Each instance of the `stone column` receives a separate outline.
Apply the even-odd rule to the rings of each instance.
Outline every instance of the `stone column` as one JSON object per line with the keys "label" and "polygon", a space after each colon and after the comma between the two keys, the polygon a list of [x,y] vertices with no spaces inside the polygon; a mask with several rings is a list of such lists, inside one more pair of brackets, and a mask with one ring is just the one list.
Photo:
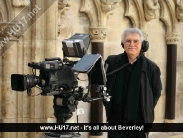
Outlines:
{"label": "stone column", "polygon": [[[52,3],[51,7],[46,11],[45,16],[45,30],[46,38],[44,48],[45,46],[45,58],[61,57],[58,55],[56,55],[57,51],[56,53],[57,36],[57,28],[58,8],[58,3],[57,1],[53,3]],[[45,104],[44,108],[45,112],[45,119],[49,118],[47,117],[52,117],[54,116],[53,101],[53,96],[46,96],[44,99],[44,104]],[[48,1],[45,3],[49,5],[51,3]]]}
{"label": "stone column", "polygon": [[[2,91],[1,95],[2,101],[1,99],[1,104],[2,112],[1,110],[2,116],[2,123],[15,123],[17,120],[17,93],[11,90],[11,73],[16,72],[18,67],[17,61],[18,49],[17,43],[15,43],[12,41],[11,41],[6,45],[3,47],[6,48],[11,46],[11,50],[9,50],[1,57],[2,59],[2,66],[1,64],[2,70],[1,78],[2,77],[1,93]],[[16,133],[2,133],[2,137],[15,137]]]}
{"label": "stone column", "polygon": [[[20,39],[17,38],[20,37],[18,31],[17,34],[14,27],[15,23],[9,22],[4,22],[0,24],[1,31],[0,36],[1,46],[0,51],[1,55],[0,57],[1,63],[0,68],[1,74],[0,72],[1,78],[0,82],[1,88],[1,104],[2,102],[1,111],[1,122],[4,123],[15,123],[18,121],[17,116],[19,112],[18,105],[17,106],[18,100],[18,98],[17,93],[11,90],[11,74],[13,73],[17,73],[18,70],[21,69],[21,62],[18,62],[22,55],[22,47],[21,43],[16,42]],[[4,137],[15,137],[16,135],[16,133],[1,133],[1,136]],[[18,55],[18,51],[19,53],[19,58]],[[4,42],[6,43],[1,43]]]}
{"label": "stone column", "polygon": [[[101,100],[96,100],[98,101],[91,102],[91,123],[103,123],[103,104]],[[101,54],[101,56],[103,56],[104,48],[103,50],[104,46],[104,43],[102,42],[93,42],[91,43],[92,49],[92,54]],[[100,95],[99,93],[95,91],[96,87],[96,85],[95,84],[91,84],[91,97],[94,98],[99,97]],[[90,134],[91,134],[90,138],[92,138],[91,136],[101,136],[104,133],[102,132],[90,132]]]}
{"label": "stone column", "polygon": [[[35,6],[36,5],[41,8],[38,13],[33,16],[32,15],[31,21],[33,25],[31,27],[31,60],[28,62],[37,62],[44,61],[45,55],[45,33],[45,14],[46,6],[45,2],[38,0],[32,0],[31,3],[31,12]],[[44,120],[44,106],[45,108],[44,97],[40,95],[38,96],[29,97],[30,101],[29,106],[30,118],[29,122],[32,123],[42,123]],[[38,138],[42,136],[44,134],[39,132],[38,133],[32,132],[29,135],[29,137],[34,138]],[[36,88],[32,88],[32,95],[35,95],[41,93],[41,90],[40,90]],[[39,76],[39,72],[40,71],[36,70],[36,76]],[[28,68],[30,69],[29,66]]]}
{"label": "stone column", "polygon": [[169,32],[167,33],[166,33],[167,51],[167,71],[166,88],[166,99],[165,116],[165,122],[175,122],[175,104],[176,86],[176,75],[177,57],[177,43],[179,39],[179,34],[176,32]]}
{"label": "stone column", "polygon": [[[116,1],[112,1],[104,0],[103,1],[99,0],[92,0],[94,1],[88,0],[83,0],[82,5],[80,10],[81,12],[85,12],[88,16],[90,21],[90,25],[91,25],[89,29],[91,37],[92,53],[93,54],[101,54],[103,57],[104,49],[104,43],[105,39],[107,36],[107,19],[108,15],[112,14],[112,11],[120,5],[118,4],[122,1],[120,0]],[[103,106],[102,101],[96,101],[92,103],[91,104],[91,123],[102,123],[103,121]],[[93,84],[91,84],[91,96],[94,97],[98,97],[99,95],[95,90],[95,85]],[[90,138],[96,137],[100,137],[104,134],[101,132],[91,132],[90,134]],[[90,6],[94,4],[96,6],[95,8],[92,6]],[[96,11],[96,12],[93,11],[97,10]]]}
{"label": "stone column", "polygon": [[[100,54],[103,58],[104,52],[104,42],[107,35],[107,28],[105,27],[90,27],[91,43],[91,50],[92,54]],[[101,100],[96,101],[92,102],[91,103],[91,123],[103,123],[103,104]],[[99,93],[95,91],[96,87],[96,85],[95,84],[91,84],[91,96],[92,98],[99,97],[100,95]],[[90,132],[90,138],[96,137],[95,138],[103,135],[103,132]]]}
{"label": "stone column", "polygon": [[166,95],[165,120],[164,122],[168,123],[175,122],[175,104],[176,86],[176,76],[177,56],[177,44],[179,40],[179,20],[180,22],[183,18],[181,17],[183,17],[181,13],[182,11],[182,6],[183,6],[181,1],[173,1],[169,0],[165,1],[163,0],[159,0],[160,8],[160,18],[164,23],[166,28],[166,32],[165,36],[167,47],[167,58],[166,81],[166,90],[165,88]]}

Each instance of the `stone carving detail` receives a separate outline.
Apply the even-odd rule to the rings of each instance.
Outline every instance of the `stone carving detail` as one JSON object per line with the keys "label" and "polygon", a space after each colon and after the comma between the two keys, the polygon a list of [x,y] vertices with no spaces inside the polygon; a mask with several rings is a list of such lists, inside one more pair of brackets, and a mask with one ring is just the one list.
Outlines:
{"label": "stone carving detail", "polygon": [[166,35],[166,43],[169,44],[177,44],[179,40],[180,36],[178,32],[167,32]]}
{"label": "stone carving detail", "polygon": [[155,12],[158,8],[160,8],[158,1],[159,0],[144,0],[144,14],[147,21],[151,21],[150,20],[155,18],[156,17]]}
{"label": "stone carving detail", "polygon": [[88,0],[82,0],[80,11],[81,12],[87,13],[86,14],[88,17],[90,22],[90,26],[98,26],[98,22],[100,22],[96,20],[99,20],[96,18],[98,18],[94,8],[95,8],[94,5],[94,1]]}
{"label": "stone carving detail", "polygon": [[141,0],[126,0],[124,1],[125,7],[125,16],[129,18],[132,23],[132,27],[136,27],[142,29],[146,30],[145,29],[146,21],[145,19],[143,5]]}
{"label": "stone carving detail", "polygon": [[120,5],[118,4],[122,1],[120,0],[101,0],[101,8],[104,13],[106,13],[114,9],[118,6]]}
{"label": "stone carving detail", "polygon": [[94,41],[101,41],[99,42],[105,41],[105,39],[107,35],[107,27],[106,29],[107,23],[107,16],[113,12],[111,11],[120,5],[118,4],[122,1],[120,0],[92,0],[94,1],[88,0],[82,0],[82,5],[80,10],[81,12],[85,12],[87,14],[90,21],[91,29],[90,27],[91,40]]}
{"label": "stone carving detail", "polygon": [[107,28],[105,27],[90,27],[90,29],[91,41],[100,42],[101,41],[102,42],[106,39],[107,35]]}
{"label": "stone carving detail", "polygon": [[30,0],[12,0],[12,5],[15,7],[20,7],[28,5],[30,2]]}
{"label": "stone carving detail", "polygon": [[59,37],[61,32],[61,31],[63,28],[62,22],[61,19],[61,14],[66,10],[70,8],[71,4],[71,0],[58,0],[58,29],[57,33]]}
{"label": "stone carving detail", "polygon": [[183,21],[183,0],[176,0],[176,14],[177,18],[181,21]]}
{"label": "stone carving detail", "polygon": [[0,29],[1,27],[0,35],[0,39],[14,40],[18,40],[21,35],[22,37],[22,28],[14,23],[0,23]]}
{"label": "stone carving detail", "polygon": [[58,0],[58,8],[60,9],[64,9],[66,7],[70,7],[71,3],[71,0]]}

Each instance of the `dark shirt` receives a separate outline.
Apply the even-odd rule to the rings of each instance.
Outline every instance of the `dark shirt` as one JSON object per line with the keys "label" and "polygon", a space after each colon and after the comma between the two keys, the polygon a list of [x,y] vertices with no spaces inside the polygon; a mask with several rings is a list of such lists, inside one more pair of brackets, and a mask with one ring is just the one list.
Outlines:
{"label": "dark shirt", "polygon": [[[136,63],[135,61],[134,64],[129,64],[125,69],[125,76],[118,76],[118,75],[117,73],[117,77],[125,77],[124,80],[125,80],[123,85],[124,85],[124,88],[122,93],[121,91],[121,95],[116,94],[115,96],[114,94],[114,98],[112,107],[113,107],[111,112],[109,122],[114,123],[126,123],[126,121],[124,117],[125,105],[127,102],[127,95],[128,87],[130,79],[131,74]],[[141,102],[140,104],[141,99],[140,98],[140,93],[139,95],[139,99],[137,111],[137,122],[140,123],[144,122],[143,120],[141,108]],[[121,96],[121,104],[118,104],[115,102],[118,96]]]}

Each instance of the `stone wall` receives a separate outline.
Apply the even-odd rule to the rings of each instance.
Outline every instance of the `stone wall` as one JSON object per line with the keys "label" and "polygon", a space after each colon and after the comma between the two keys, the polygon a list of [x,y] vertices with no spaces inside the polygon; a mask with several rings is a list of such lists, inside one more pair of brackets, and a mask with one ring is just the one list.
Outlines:
{"label": "stone wall", "polygon": [[[155,122],[165,122],[166,88],[166,80],[170,78],[166,78],[167,52],[167,44],[177,44],[176,98],[175,119],[176,122],[183,122],[183,108],[180,103],[183,99],[183,70],[183,57],[182,53],[183,49],[183,32],[180,30],[183,30],[183,16],[181,15],[183,4],[182,0],[178,1],[172,0],[151,0],[109,0],[60,0],[56,1],[49,0],[46,2],[42,0],[32,0],[29,6],[29,0],[19,1],[21,0],[0,0],[1,5],[0,12],[0,26],[2,31],[7,24],[11,28],[16,22],[24,21],[24,25],[21,26],[21,31],[15,33],[11,32],[13,38],[6,44],[1,45],[0,70],[0,100],[1,104],[0,109],[0,120],[2,123],[15,122],[23,123],[28,122],[46,122],[47,117],[53,116],[52,101],[54,97],[35,96],[33,97],[27,96],[26,92],[20,93],[11,90],[11,84],[10,80],[11,74],[19,73],[24,74],[30,74],[31,70],[27,65],[28,62],[35,61],[35,62],[42,61],[47,57],[63,57],[61,41],[77,33],[90,33],[92,42],[100,42],[104,43],[104,54],[103,59],[105,60],[108,55],[122,53],[123,49],[121,46],[121,35],[124,30],[129,27],[137,27],[143,30],[144,34],[150,45],[149,49],[146,53],[146,56],[155,62],[160,68],[163,87],[162,94],[155,109]],[[23,133],[1,133],[0,137],[5,138],[9,137],[16,138],[40,138],[44,133],[31,133],[25,132]],[[78,108],[83,108],[86,113],[79,116],[79,123],[86,123],[90,122],[90,108],[91,104],[87,103],[79,102]],[[21,18],[24,17],[34,9],[36,4],[38,6],[38,10],[32,18],[26,22]],[[1,41],[7,33],[13,30],[7,30],[0,34]],[[32,96],[41,92],[37,89],[32,89]],[[81,79],[87,79],[86,75],[82,74],[78,77]],[[89,137],[89,133],[81,133],[84,138]],[[87,82],[79,81],[79,85],[87,85]],[[48,11],[42,8],[39,10],[41,6],[45,7],[48,6]],[[20,17],[13,22],[11,20],[19,15]],[[105,110],[103,110],[103,119],[105,123]],[[76,123],[76,113],[74,112],[73,118]],[[25,8],[27,8],[24,13],[20,12]],[[176,34],[168,37],[169,33]],[[91,53],[91,47],[90,45],[88,52]],[[106,138],[106,133],[102,136]],[[37,70],[37,75],[39,74]]]}

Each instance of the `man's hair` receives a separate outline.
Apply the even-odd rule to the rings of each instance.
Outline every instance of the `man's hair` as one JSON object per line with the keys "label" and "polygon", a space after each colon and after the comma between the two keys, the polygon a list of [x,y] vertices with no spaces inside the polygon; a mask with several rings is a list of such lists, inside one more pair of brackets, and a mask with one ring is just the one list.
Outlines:
{"label": "man's hair", "polygon": [[137,28],[129,28],[125,30],[122,35],[122,43],[124,43],[125,36],[128,34],[139,34],[142,42],[144,40],[144,36],[141,30]]}

